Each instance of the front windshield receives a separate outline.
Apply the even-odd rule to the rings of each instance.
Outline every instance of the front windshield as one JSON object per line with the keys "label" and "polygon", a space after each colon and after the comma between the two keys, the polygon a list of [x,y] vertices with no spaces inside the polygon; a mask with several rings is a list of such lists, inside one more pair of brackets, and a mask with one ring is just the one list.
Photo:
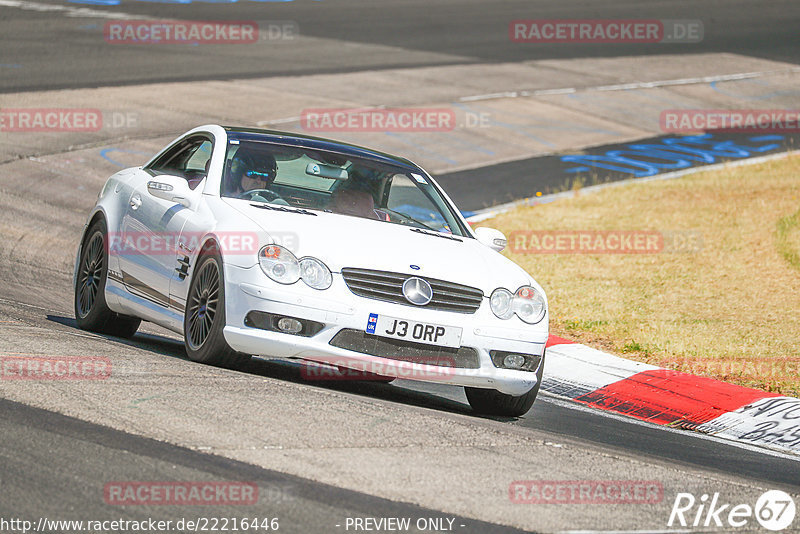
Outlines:
{"label": "front windshield", "polygon": [[437,189],[423,175],[404,168],[335,153],[302,148],[288,147],[246,140],[231,139],[228,146],[221,193],[224,197],[245,199],[253,202],[323,211],[461,236],[467,235],[454,214]]}

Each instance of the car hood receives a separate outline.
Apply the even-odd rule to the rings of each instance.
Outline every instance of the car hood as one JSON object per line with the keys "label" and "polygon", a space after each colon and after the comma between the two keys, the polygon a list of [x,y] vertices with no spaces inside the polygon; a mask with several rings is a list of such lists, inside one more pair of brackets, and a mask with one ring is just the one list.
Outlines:
{"label": "car hood", "polygon": [[259,208],[247,201],[226,199],[227,203],[251,220],[273,238],[273,242],[287,247],[298,257],[313,256],[321,260],[334,272],[340,272],[342,268],[349,267],[396,272],[464,284],[481,289],[487,296],[500,285],[512,291],[531,282],[531,277],[519,266],[471,237],[460,237],[456,240],[417,232],[408,226],[318,211],[309,212],[316,214],[291,213]]}

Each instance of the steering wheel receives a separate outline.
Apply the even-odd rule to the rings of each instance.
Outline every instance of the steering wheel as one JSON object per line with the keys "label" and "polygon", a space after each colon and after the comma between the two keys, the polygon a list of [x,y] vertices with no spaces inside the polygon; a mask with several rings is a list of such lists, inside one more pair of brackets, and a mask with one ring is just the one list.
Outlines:
{"label": "steering wheel", "polygon": [[259,197],[267,202],[283,201],[279,203],[284,203],[288,204],[281,196],[274,192],[268,189],[252,189],[244,192],[240,194],[238,198],[254,201],[255,197]]}

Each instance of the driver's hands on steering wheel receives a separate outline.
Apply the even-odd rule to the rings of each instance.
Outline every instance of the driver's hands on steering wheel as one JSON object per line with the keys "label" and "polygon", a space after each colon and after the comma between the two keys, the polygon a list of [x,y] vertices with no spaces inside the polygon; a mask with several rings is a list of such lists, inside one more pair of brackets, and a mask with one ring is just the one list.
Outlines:
{"label": "driver's hands on steering wheel", "polygon": [[238,198],[240,198],[252,201],[257,201],[281,205],[289,205],[289,203],[276,193],[268,189],[252,189],[241,193]]}

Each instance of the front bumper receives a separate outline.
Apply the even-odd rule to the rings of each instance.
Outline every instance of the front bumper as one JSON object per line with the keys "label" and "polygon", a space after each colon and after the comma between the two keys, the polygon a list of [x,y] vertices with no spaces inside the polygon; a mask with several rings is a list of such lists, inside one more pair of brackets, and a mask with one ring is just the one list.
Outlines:
{"label": "front bumper", "polygon": [[[391,377],[474,387],[495,389],[505,394],[521,395],[531,390],[537,383],[537,372],[502,369],[492,363],[489,350],[499,350],[539,356],[543,355],[548,335],[548,316],[536,325],[527,325],[515,317],[504,321],[495,317],[490,310],[487,297],[474,315],[420,308],[360,297],[350,292],[340,274],[334,273],[332,287],[323,291],[315,290],[300,282],[287,286],[274,283],[263,274],[258,266],[248,269],[225,265],[226,314],[225,339],[231,347],[240,352],[272,358],[299,358]],[[477,351],[478,363],[476,368],[446,367],[382,357],[333,346],[329,343],[343,329],[365,332],[370,313],[402,317],[416,321],[462,328],[461,345]],[[245,326],[245,318],[252,310],[315,321],[324,325],[316,334],[306,337]]]}

